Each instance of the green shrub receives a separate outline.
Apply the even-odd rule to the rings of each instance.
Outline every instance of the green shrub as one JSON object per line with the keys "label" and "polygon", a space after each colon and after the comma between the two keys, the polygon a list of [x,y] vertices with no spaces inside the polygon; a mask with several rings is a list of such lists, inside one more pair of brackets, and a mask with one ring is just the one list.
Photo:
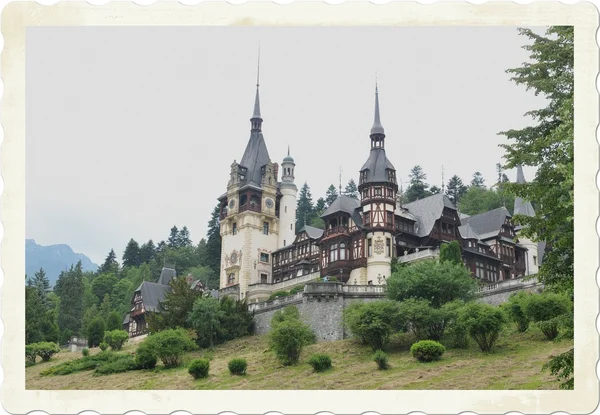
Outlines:
{"label": "green shrub", "polygon": [[105,330],[105,322],[101,317],[97,317],[88,324],[87,331],[87,335],[88,347],[98,347],[99,343],[103,341]]}
{"label": "green shrub", "polygon": [[145,340],[137,349],[135,355],[135,359],[136,365],[138,369],[152,369],[156,366],[157,360],[156,354],[149,344],[146,344]]}
{"label": "green shrub", "polygon": [[105,332],[104,337],[104,342],[110,346],[112,350],[120,350],[124,344],[128,339],[128,333],[123,330],[114,330]]}
{"label": "green shrub", "polygon": [[138,368],[135,359],[130,355],[114,355],[106,362],[100,363],[96,368],[94,373],[97,375],[105,375],[135,370]]}
{"label": "green shrub", "polygon": [[210,362],[206,359],[195,359],[190,362],[188,369],[188,373],[195,379],[204,378],[208,377]]}
{"label": "green shrub", "polygon": [[158,359],[160,359],[166,368],[177,367],[181,365],[184,353],[193,350],[197,348],[188,333],[182,329],[170,329],[155,333],[150,335],[144,342],[153,352]]}
{"label": "green shrub", "polygon": [[57,343],[51,342],[40,342],[35,344],[36,351],[38,356],[44,361],[49,361],[53,355],[60,352],[60,349]]}
{"label": "green shrub", "polygon": [[113,358],[114,358],[112,352],[102,352],[95,355],[73,360],[56,365],[45,370],[40,373],[42,376],[57,375],[66,375],[77,372],[89,370],[93,370],[101,364],[108,361]]}
{"label": "green shrub", "polygon": [[449,316],[446,307],[437,308],[433,308],[428,300],[416,299],[411,298],[401,302],[399,308],[400,315],[406,320],[407,326],[412,331],[418,340],[424,339],[435,340],[437,341],[441,339],[444,333]]}
{"label": "green shrub", "polygon": [[439,360],[445,352],[445,347],[441,344],[435,341],[429,340],[422,340],[412,345],[410,351],[412,355],[416,359],[421,362],[429,362]]}
{"label": "green shrub", "polygon": [[313,343],[315,339],[314,334],[309,327],[300,321],[298,311],[296,307],[292,306],[286,308],[282,311],[275,313],[271,321],[271,330],[269,334],[270,345],[277,357],[283,365],[293,365],[298,363],[300,354],[305,345]]}
{"label": "green shrub", "polygon": [[567,296],[559,294],[545,292],[540,295],[532,295],[525,305],[525,313],[531,320],[535,322],[542,331],[548,340],[554,340],[558,335],[559,329],[559,325],[563,319],[571,313],[572,307],[572,302]]}
{"label": "green shrub", "polygon": [[36,359],[38,355],[37,343],[33,343],[25,346],[25,355],[28,360],[32,363],[35,363]]}
{"label": "green shrub", "polygon": [[381,349],[389,342],[391,334],[397,331],[403,324],[402,317],[397,303],[389,300],[381,300],[365,303],[356,303],[352,304],[344,310],[344,323],[351,332],[362,340],[362,342],[370,345],[374,351]]}
{"label": "green shrub", "polygon": [[499,308],[483,303],[469,303],[462,308],[458,318],[458,322],[465,327],[471,337],[478,345],[483,352],[491,352],[502,328],[506,321],[505,315]]}
{"label": "green shrub", "polygon": [[503,304],[503,308],[505,311],[509,320],[515,323],[518,331],[521,332],[526,332],[530,323],[530,317],[525,312],[526,305],[532,295],[523,291],[511,295],[507,303]]}
{"label": "green shrub", "polygon": [[82,355],[85,357],[89,356],[89,349],[87,348],[83,348],[82,351]]}
{"label": "green shrub", "polygon": [[101,342],[99,345],[99,347],[102,351],[106,351],[108,349],[109,345],[105,342]]}
{"label": "green shrub", "polygon": [[246,374],[247,364],[246,360],[241,358],[236,358],[229,361],[228,366],[231,375],[244,375]]}
{"label": "green shrub", "polygon": [[277,292],[273,292],[268,299],[268,301],[270,301],[280,297],[286,297],[290,295],[290,292],[286,291],[275,291]]}
{"label": "green shrub", "polygon": [[303,292],[305,287],[305,285],[301,285],[294,287],[289,291],[290,295],[291,295],[295,294],[299,292]]}
{"label": "green shrub", "polygon": [[120,330],[122,327],[122,319],[117,311],[112,311],[108,316],[106,320],[106,330],[109,331]]}
{"label": "green shrub", "polygon": [[447,331],[452,347],[466,349],[469,345],[469,339],[468,330],[464,322],[459,319],[460,313],[465,304],[462,300],[456,300],[445,304],[441,307],[446,314],[446,323]]}
{"label": "green shrub", "polygon": [[389,368],[388,357],[386,353],[381,350],[377,350],[373,355],[373,359],[376,363],[379,370],[385,370]]}
{"label": "green shrub", "polygon": [[331,359],[328,355],[324,354],[316,354],[311,356],[308,362],[313,368],[315,372],[321,372],[331,368],[332,367],[332,363]]}

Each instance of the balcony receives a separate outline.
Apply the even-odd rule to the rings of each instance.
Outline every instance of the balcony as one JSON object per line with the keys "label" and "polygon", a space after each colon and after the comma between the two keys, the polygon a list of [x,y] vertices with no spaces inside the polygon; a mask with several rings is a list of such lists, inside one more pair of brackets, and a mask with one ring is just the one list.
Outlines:
{"label": "balcony", "polygon": [[239,207],[239,211],[240,213],[246,211],[251,211],[260,213],[261,212],[261,208],[260,205],[256,204],[246,204]]}
{"label": "balcony", "polygon": [[398,256],[398,262],[405,263],[423,259],[433,259],[439,257],[439,249],[429,248],[414,253]]}

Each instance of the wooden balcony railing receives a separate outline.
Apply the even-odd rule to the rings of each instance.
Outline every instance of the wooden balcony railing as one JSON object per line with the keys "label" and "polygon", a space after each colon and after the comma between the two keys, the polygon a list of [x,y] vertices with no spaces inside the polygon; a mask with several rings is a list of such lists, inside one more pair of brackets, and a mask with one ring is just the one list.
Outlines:
{"label": "wooden balcony railing", "polygon": [[251,211],[260,213],[261,212],[261,208],[260,205],[254,204],[246,204],[239,207],[239,211],[240,213],[246,211]]}

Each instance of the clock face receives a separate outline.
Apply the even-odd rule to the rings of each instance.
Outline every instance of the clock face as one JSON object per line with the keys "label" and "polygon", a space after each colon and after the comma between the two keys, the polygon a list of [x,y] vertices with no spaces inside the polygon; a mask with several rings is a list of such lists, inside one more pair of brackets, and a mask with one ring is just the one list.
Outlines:
{"label": "clock face", "polygon": [[230,258],[232,263],[235,264],[237,261],[237,253],[233,252],[235,253],[232,253]]}
{"label": "clock face", "polygon": [[232,209],[234,208],[235,204],[235,200],[232,199],[229,203],[229,208]]}
{"label": "clock face", "polygon": [[265,203],[268,208],[272,208],[273,206],[273,200],[269,198],[267,198],[265,202]]}

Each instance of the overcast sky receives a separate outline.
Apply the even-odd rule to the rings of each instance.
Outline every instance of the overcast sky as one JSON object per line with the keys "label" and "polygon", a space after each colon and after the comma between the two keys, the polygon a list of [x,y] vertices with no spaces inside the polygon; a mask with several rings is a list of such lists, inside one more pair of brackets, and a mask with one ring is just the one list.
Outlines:
{"label": "overcast sky", "polygon": [[[167,238],[172,225],[189,227],[194,244],[205,236],[211,211],[226,188],[231,162],[241,160],[250,132],[257,68],[257,45],[261,48],[260,85],[263,131],[272,161],[280,163],[290,145],[295,162],[298,187],[306,181],[310,185],[314,200],[323,195],[330,184],[338,185],[340,165],[344,187],[350,177],[358,180],[358,171],[369,155],[369,132],[373,122],[375,73],[379,84],[382,123],[386,133],[386,152],[405,183],[411,166],[422,165],[429,184],[441,185],[443,165],[446,182],[455,173],[467,184],[475,171],[480,171],[489,184],[496,180],[495,166],[505,153],[498,145],[507,141],[496,133],[530,123],[522,114],[543,104],[539,98],[510,82],[506,69],[520,66],[528,57],[516,27],[387,27],[328,28],[224,27],[53,28],[35,27],[27,30],[26,115],[26,236],[43,245],[65,243],[100,264],[112,247],[120,258],[129,239],[159,241]],[[525,168],[526,179],[531,179],[535,171]],[[515,171],[507,171],[509,178],[515,180]]]}

